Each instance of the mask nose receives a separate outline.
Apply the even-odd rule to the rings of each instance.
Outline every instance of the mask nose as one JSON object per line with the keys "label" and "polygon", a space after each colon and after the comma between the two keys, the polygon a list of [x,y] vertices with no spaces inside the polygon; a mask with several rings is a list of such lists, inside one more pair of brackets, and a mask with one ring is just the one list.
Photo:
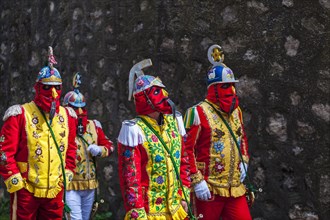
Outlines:
{"label": "mask nose", "polygon": [[168,97],[168,92],[164,89],[162,89],[162,92],[165,97]]}
{"label": "mask nose", "polygon": [[78,108],[78,113],[80,116],[83,112],[82,108]]}
{"label": "mask nose", "polygon": [[53,86],[52,91],[52,96],[55,100],[58,96],[58,94],[55,88]]}

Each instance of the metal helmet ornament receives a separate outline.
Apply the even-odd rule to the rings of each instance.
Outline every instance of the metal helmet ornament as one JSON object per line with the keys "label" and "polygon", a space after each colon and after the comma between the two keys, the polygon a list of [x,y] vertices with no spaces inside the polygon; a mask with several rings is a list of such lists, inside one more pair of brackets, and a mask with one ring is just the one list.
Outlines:
{"label": "metal helmet ornament", "polygon": [[78,72],[74,75],[73,80],[73,86],[74,90],[69,92],[64,96],[63,105],[66,106],[70,105],[74,107],[81,108],[86,106],[86,104],[84,96],[80,93],[78,88],[80,87],[81,81],[81,76],[79,72]]}
{"label": "metal helmet ornament", "polygon": [[58,64],[57,63],[53,54],[53,49],[50,45],[49,47],[48,50],[48,66],[43,67],[39,72],[36,82],[39,82],[46,85],[61,85],[62,83],[62,82],[61,76],[58,70],[54,67],[54,64]]}
{"label": "metal helmet ornament", "polygon": [[223,63],[224,59],[224,54],[222,48],[218,45],[215,44],[210,47],[209,46],[208,53],[207,52],[209,62],[213,65],[211,69],[208,71],[207,76],[207,84],[208,86],[215,83],[235,83],[239,81],[237,79],[236,81],[232,70]]}
{"label": "metal helmet ornament", "polygon": [[[151,59],[145,59],[135,64],[131,69],[129,75],[129,92],[128,99],[130,102],[132,95],[141,92],[153,86],[158,86],[164,88],[166,87],[162,84],[162,82],[158,77],[154,77],[149,75],[144,75],[144,73],[142,69],[152,66],[152,62]],[[134,78],[135,74],[137,77],[134,84]]]}

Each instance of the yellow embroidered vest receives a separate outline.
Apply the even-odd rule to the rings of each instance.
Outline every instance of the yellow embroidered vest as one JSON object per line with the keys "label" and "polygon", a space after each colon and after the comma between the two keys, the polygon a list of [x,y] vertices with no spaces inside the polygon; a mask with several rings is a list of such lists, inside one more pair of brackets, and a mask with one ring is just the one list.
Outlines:
{"label": "yellow embroidered vest", "polygon": [[[58,153],[58,151],[49,129],[40,111],[33,101],[23,105],[25,113],[27,141],[28,155],[28,163],[17,163],[21,171],[26,166],[28,166],[28,177],[26,181],[26,189],[37,197],[48,198],[54,198],[63,189],[60,185],[63,181],[62,177],[61,162]],[[63,162],[65,163],[66,154],[68,142],[68,117],[65,108],[61,107],[60,106],[59,113],[54,116],[51,126],[63,158]],[[46,114],[46,118],[48,118],[48,114]]]}
{"label": "yellow embroidered vest", "polygon": [[88,145],[80,138],[78,136],[76,137],[77,149],[76,162],[76,166],[73,179],[69,186],[67,190],[80,190],[95,189],[98,185],[96,177],[96,166],[91,155],[87,150],[88,146],[91,144],[98,144],[97,142],[98,138],[95,124],[92,120],[88,120],[87,126],[86,127],[86,131],[83,136],[84,140],[88,141]]}
{"label": "yellow embroidered vest", "polygon": [[[208,179],[207,181],[210,189],[215,194],[227,197],[232,196],[237,197],[245,194],[245,186],[240,181],[240,173],[239,168],[240,158],[238,150],[233,138],[228,129],[220,117],[212,107],[207,102],[203,102],[199,105],[201,106],[209,124],[210,128],[212,128],[212,132],[210,136],[211,145],[209,149],[209,167],[204,167],[201,165],[205,164],[197,162],[198,167],[202,169],[208,169]],[[238,108],[229,116],[223,112],[223,117],[228,123],[232,129],[237,140],[240,146],[242,138],[241,122],[240,121]]]}
{"label": "yellow embroidered vest", "polygon": [[[146,151],[148,156],[148,160],[146,168],[149,178],[149,185],[147,195],[149,207],[148,219],[158,220],[159,219],[183,219],[182,216],[187,216],[181,205],[181,198],[178,193],[179,187],[179,183],[176,177],[173,164],[166,150],[155,134],[144,124],[142,120],[137,120],[137,123],[141,128],[145,135],[145,142],[142,144]],[[174,119],[172,115],[164,115],[164,125],[159,126],[156,121],[146,116],[142,116],[158,133],[162,137],[174,158],[174,162],[180,172],[181,154],[181,137],[177,125],[176,119]]]}

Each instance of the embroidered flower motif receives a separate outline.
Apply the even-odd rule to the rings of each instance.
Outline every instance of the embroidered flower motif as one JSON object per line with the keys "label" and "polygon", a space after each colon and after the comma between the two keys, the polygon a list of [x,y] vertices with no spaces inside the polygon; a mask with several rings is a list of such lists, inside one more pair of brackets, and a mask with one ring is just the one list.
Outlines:
{"label": "embroidered flower motif", "polygon": [[18,184],[18,180],[15,176],[15,178],[13,178],[11,182],[13,185],[17,185]]}
{"label": "embroidered flower motif", "polygon": [[42,154],[42,149],[41,148],[37,148],[35,151],[35,154],[39,156]]}
{"label": "embroidered flower motif", "polygon": [[132,202],[136,201],[136,195],[133,193],[129,193],[128,195],[127,193],[127,198],[128,202],[132,203]]}
{"label": "embroidered flower motif", "polygon": [[33,117],[32,119],[32,123],[36,125],[37,123],[38,125],[39,119],[38,121],[38,117]]}
{"label": "embroidered flower motif", "polygon": [[171,134],[173,138],[176,138],[176,135],[174,131],[172,131],[172,134]]}
{"label": "embroidered flower motif", "polygon": [[132,152],[129,150],[125,150],[124,154],[123,155],[127,158],[131,157],[132,156]]}
{"label": "embroidered flower motif", "polygon": [[64,152],[65,147],[63,146],[65,145],[60,145],[59,148],[61,152]]}
{"label": "embroidered flower motif", "polygon": [[156,204],[159,205],[163,202],[163,199],[160,197],[159,196],[156,200]]}
{"label": "embroidered flower motif", "polygon": [[156,180],[156,181],[158,184],[162,184],[164,181],[163,177],[162,176],[158,176]]}
{"label": "embroidered flower motif", "polygon": [[136,84],[137,86],[142,87],[144,85],[144,81],[141,79],[140,78]]}
{"label": "embroidered flower motif", "polygon": [[81,159],[81,156],[77,154],[77,159],[80,163]]}
{"label": "embroidered flower motif", "polygon": [[139,217],[139,213],[134,210],[133,212],[132,210],[131,217],[131,218],[136,219]]}
{"label": "embroidered flower motif", "polygon": [[0,142],[4,142],[5,140],[5,136],[3,135],[1,136],[0,137]]}
{"label": "embroidered flower motif", "polygon": [[151,137],[152,141],[154,142],[158,142],[158,137],[157,139],[156,135],[153,134]]}
{"label": "embroidered flower motif", "polygon": [[164,158],[159,155],[156,155],[155,160],[157,162],[161,162],[163,159]]}
{"label": "embroidered flower motif", "polygon": [[222,142],[215,142],[213,148],[214,146],[214,148],[216,152],[217,153],[221,152],[224,148],[224,146]]}
{"label": "embroidered flower motif", "polygon": [[5,153],[5,152],[0,150],[0,165],[5,165],[7,162],[7,157]]}
{"label": "embroidered flower motif", "polygon": [[214,167],[215,171],[220,173],[225,170],[223,164],[219,163],[221,162],[216,162]]}
{"label": "embroidered flower motif", "polygon": [[180,152],[177,150],[174,154],[174,156],[178,159],[180,156]]}

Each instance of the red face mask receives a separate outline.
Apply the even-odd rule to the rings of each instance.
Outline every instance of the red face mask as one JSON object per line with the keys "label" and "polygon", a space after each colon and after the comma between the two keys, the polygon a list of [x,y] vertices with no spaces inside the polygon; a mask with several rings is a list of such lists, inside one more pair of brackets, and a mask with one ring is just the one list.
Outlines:
{"label": "red face mask", "polygon": [[50,112],[51,110],[52,102],[56,103],[55,104],[55,109],[57,114],[59,112],[60,100],[62,85],[47,85],[37,82],[34,86],[36,93],[34,101],[38,107],[39,106],[44,112]]}
{"label": "red face mask", "polygon": [[157,86],[153,86],[145,90],[134,95],[134,97],[136,109],[137,114],[142,115],[146,115],[155,112],[160,112],[164,114],[170,114],[172,113],[172,109],[168,102],[166,101],[170,98],[168,98],[168,93],[162,88]]}
{"label": "red face mask", "polygon": [[221,110],[229,114],[230,114],[238,107],[239,103],[238,97],[236,94],[235,88],[233,83],[219,83],[208,86],[208,90],[206,99],[219,106]]}

